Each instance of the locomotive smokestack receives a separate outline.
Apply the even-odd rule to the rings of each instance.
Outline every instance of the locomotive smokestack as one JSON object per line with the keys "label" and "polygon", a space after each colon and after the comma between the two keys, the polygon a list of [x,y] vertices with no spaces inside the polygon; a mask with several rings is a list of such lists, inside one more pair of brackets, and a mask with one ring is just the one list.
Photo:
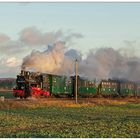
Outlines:
{"label": "locomotive smokestack", "polygon": [[24,76],[25,75],[25,71],[23,70],[21,70],[21,75]]}

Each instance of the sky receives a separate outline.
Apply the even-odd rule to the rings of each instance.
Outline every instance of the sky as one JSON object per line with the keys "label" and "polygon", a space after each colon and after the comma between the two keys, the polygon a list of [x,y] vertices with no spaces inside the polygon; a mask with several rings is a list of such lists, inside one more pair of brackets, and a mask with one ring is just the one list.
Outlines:
{"label": "sky", "polygon": [[[15,77],[20,70],[23,58],[29,54],[34,50],[44,51],[47,47],[49,43],[55,43],[55,39],[59,40],[59,35],[62,41],[68,41],[66,47],[67,49],[72,48],[77,50],[81,52],[84,58],[90,50],[102,47],[111,47],[115,49],[127,48],[128,47],[133,50],[134,55],[139,56],[140,34],[140,3],[99,3],[95,2],[89,3],[63,3],[38,3],[17,3],[19,2],[11,3],[2,3],[1,1],[0,6],[0,77]],[[45,37],[49,37],[49,39],[44,39]],[[44,42],[39,40],[43,38]]]}

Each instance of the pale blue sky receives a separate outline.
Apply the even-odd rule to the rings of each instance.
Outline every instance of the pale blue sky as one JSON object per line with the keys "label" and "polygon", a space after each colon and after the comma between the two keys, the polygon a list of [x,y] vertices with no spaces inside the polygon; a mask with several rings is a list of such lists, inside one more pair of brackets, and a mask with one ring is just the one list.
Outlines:
{"label": "pale blue sky", "polygon": [[[11,40],[18,40],[20,31],[27,27],[36,26],[41,32],[45,32],[56,31],[61,29],[66,33],[70,28],[74,32],[82,34],[84,37],[75,41],[77,43],[70,48],[77,49],[86,54],[90,48],[95,48],[105,46],[116,48],[120,48],[125,46],[124,41],[125,40],[138,42],[138,46],[140,43],[140,3],[97,3],[92,3],[28,3],[0,3],[0,32],[5,34],[11,38]],[[21,59],[25,56],[22,55]],[[5,55],[6,58],[6,52]]]}
{"label": "pale blue sky", "polygon": [[30,26],[37,26],[40,30],[44,31],[49,31],[61,29],[65,31],[66,30],[71,29],[76,32],[83,34],[84,38],[78,41],[79,47],[85,48],[85,47],[91,48],[94,46],[99,47],[102,45],[109,45],[113,47],[116,47],[124,41],[122,40],[139,40],[140,36],[140,3],[32,3],[28,4],[10,3],[0,3],[0,32],[3,33],[8,34],[11,38],[15,39],[18,37],[18,33],[24,28]]}

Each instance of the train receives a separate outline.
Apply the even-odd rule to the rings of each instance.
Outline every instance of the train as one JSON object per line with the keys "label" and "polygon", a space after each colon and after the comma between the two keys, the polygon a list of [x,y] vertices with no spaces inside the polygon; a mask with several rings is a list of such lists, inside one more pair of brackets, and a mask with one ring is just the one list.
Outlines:
{"label": "train", "polygon": [[[27,98],[32,96],[39,97],[75,97],[76,87],[76,76],[72,76],[58,75],[43,73],[26,71],[22,69],[19,75],[17,75],[15,88],[13,88],[13,96],[16,97],[23,98]],[[77,78],[77,90],[78,96],[83,97],[140,97],[140,82],[135,82],[124,80],[111,80],[113,79],[101,80],[102,81],[98,82],[95,80],[90,80],[87,78],[82,77],[78,75]]]}

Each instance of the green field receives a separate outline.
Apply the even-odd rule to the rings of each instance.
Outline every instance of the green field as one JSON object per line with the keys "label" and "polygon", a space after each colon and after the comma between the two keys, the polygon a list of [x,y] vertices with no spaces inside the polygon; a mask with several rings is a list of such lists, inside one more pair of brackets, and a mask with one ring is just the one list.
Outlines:
{"label": "green field", "polygon": [[[138,104],[130,103],[122,105],[111,105],[85,106],[81,106],[65,107],[42,105],[29,107],[27,108],[23,107],[19,108],[11,108],[7,107],[4,103],[0,102],[2,104],[6,106],[5,109],[0,109],[0,137],[9,138],[14,137],[14,138],[18,137],[18,138],[22,137],[26,138],[28,137],[32,138],[37,137],[41,138],[45,137],[46,138],[74,138],[72,137],[85,138],[113,138],[117,137],[120,138],[124,137],[127,138],[136,138],[140,137],[140,103],[136,103]],[[26,104],[26,100],[22,103]]]}
{"label": "green field", "polygon": [[6,92],[8,91],[0,91],[0,98],[2,96],[6,98],[15,98],[13,95],[12,91]]}

